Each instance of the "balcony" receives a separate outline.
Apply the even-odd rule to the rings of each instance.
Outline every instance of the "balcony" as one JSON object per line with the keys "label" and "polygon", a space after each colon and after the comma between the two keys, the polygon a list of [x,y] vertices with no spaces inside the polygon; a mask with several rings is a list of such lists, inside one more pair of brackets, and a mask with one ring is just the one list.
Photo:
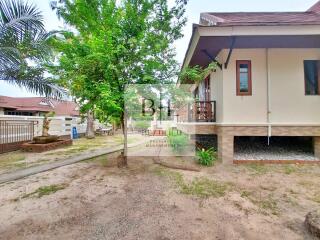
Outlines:
{"label": "balcony", "polygon": [[216,101],[196,101],[190,106],[189,104],[188,113],[188,122],[216,122]]}
{"label": "balcony", "polygon": [[216,132],[215,124],[216,120],[216,101],[196,101],[192,104],[189,104],[178,110],[178,119],[177,128],[182,131],[188,134],[215,134]]}
{"label": "balcony", "polygon": [[196,101],[192,104],[188,104],[178,110],[178,118],[178,122],[186,122],[190,123],[195,122],[208,122],[208,123],[212,122],[216,122],[216,101]]}

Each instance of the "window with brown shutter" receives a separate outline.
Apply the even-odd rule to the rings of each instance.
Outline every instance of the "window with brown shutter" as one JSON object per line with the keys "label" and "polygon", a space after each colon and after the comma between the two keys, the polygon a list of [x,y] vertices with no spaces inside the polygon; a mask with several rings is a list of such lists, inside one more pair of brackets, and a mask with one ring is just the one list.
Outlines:
{"label": "window with brown shutter", "polygon": [[237,96],[251,96],[252,94],[252,76],[251,61],[247,60],[240,60],[236,61],[236,72],[237,70],[236,77],[236,86]]}

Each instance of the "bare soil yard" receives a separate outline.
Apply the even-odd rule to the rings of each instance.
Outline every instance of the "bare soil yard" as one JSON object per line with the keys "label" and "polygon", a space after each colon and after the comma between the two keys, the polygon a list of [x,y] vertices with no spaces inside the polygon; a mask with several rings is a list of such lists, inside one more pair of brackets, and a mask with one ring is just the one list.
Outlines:
{"label": "bare soil yard", "polygon": [[320,207],[320,166],[283,165],[279,166],[250,165],[244,166],[226,166],[219,164],[211,168],[201,168],[201,172],[194,172],[168,169],[154,164],[151,158],[139,158],[129,159],[129,168],[119,170],[109,158],[101,157],[94,160],[79,163],[36,175],[10,183],[0,185],[0,239],[153,239],[161,240],[170,239],[255,239],[308,239],[313,239],[306,231],[303,224],[306,213]]}

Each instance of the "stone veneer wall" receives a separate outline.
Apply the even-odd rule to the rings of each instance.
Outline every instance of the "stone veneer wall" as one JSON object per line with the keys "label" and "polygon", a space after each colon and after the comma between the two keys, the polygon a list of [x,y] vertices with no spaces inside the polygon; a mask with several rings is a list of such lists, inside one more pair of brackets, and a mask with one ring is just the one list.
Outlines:
{"label": "stone veneer wall", "polygon": [[314,150],[314,155],[319,158],[320,158],[320,137],[315,137],[313,138]]}

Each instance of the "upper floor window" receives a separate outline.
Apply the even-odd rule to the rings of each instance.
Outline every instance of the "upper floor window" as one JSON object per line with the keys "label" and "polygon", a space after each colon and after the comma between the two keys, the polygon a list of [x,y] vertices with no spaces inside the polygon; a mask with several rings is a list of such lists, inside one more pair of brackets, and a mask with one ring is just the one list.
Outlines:
{"label": "upper floor window", "polygon": [[308,95],[320,95],[320,61],[318,60],[305,60],[304,63],[305,86],[305,94]]}
{"label": "upper floor window", "polygon": [[236,63],[237,73],[236,82],[237,96],[247,96],[252,95],[252,78],[251,65],[251,61],[247,60],[238,60]]}

